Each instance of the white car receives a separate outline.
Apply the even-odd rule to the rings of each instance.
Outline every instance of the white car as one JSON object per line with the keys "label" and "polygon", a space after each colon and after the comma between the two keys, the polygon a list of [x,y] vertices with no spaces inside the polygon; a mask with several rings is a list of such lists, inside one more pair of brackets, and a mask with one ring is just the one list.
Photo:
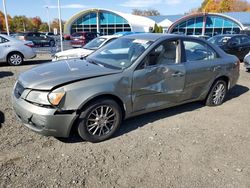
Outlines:
{"label": "white car", "polygon": [[108,43],[121,36],[117,35],[108,35],[106,36],[101,36],[94,39],[88,43],[82,48],[79,48],[67,50],[60,52],[56,53],[53,58],[52,61],[55,61],[64,59],[79,58],[88,56],[90,54]]}
{"label": "white car", "polygon": [[250,71],[250,52],[245,56],[244,61],[244,65],[249,73]]}
{"label": "white car", "polygon": [[0,34],[0,62],[7,62],[11,65],[15,66],[20,65],[23,63],[24,59],[30,59],[35,57],[36,55],[36,54],[32,48],[30,47],[33,46],[33,42],[29,41],[21,41],[12,37],[6,35]]}

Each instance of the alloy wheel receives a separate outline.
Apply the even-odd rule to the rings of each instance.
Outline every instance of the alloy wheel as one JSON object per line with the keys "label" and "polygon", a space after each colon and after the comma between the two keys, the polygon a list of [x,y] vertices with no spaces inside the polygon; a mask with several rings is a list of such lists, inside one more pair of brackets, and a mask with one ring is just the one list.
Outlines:
{"label": "alloy wheel", "polygon": [[99,106],[91,111],[89,116],[87,118],[86,124],[88,132],[92,135],[100,136],[107,135],[112,129],[117,120],[117,115],[115,111],[111,106],[103,105],[101,106]]}
{"label": "alloy wheel", "polygon": [[224,84],[223,83],[219,83],[214,89],[213,93],[212,98],[214,104],[217,105],[222,103],[226,94],[226,88]]}

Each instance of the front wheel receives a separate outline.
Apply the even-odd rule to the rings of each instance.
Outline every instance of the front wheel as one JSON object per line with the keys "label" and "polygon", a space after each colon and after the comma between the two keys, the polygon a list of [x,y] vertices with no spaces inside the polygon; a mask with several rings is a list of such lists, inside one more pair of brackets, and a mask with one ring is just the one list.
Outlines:
{"label": "front wheel", "polygon": [[225,97],[227,93],[227,83],[223,80],[217,80],[213,85],[210,91],[206,100],[206,105],[209,106],[216,106],[221,105],[224,101]]}
{"label": "front wheel", "polygon": [[119,127],[121,123],[122,117],[122,112],[120,106],[114,101],[110,99],[100,99],[93,102],[89,105],[86,108],[80,115],[80,117],[78,121],[78,132],[81,138],[88,141],[93,142],[100,142],[105,140],[111,137]]}
{"label": "front wheel", "polygon": [[10,54],[7,58],[7,61],[10,65],[15,66],[21,65],[23,62],[23,56],[19,53],[14,53]]}

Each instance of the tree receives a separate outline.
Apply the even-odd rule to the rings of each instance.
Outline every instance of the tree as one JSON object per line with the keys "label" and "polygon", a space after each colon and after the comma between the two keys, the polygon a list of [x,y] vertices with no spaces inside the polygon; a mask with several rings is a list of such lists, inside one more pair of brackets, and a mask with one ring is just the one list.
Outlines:
{"label": "tree", "polygon": [[132,12],[132,14],[142,16],[155,16],[160,15],[159,11],[155,9],[142,10],[138,9],[133,9]]}
{"label": "tree", "polygon": [[39,31],[44,32],[48,32],[49,29],[48,24],[43,22],[40,26],[39,29]]}
{"label": "tree", "polygon": [[34,30],[38,31],[40,26],[42,23],[41,18],[37,16],[33,18],[32,17],[31,22],[34,27]]}
{"label": "tree", "polygon": [[233,6],[232,0],[221,0],[219,6],[219,11],[222,12],[230,12],[232,9],[232,4]]}
{"label": "tree", "polygon": [[156,24],[155,23],[153,33],[163,33],[163,29],[162,26],[159,26]]}
{"label": "tree", "polygon": [[4,29],[3,25],[5,21],[3,12],[0,11],[0,31],[3,31]]}
{"label": "tree", "polygon": [[203,11],[208,12],[218,12],[219,10],[219,2],[214,0],[208,0],[203,10]]}
{"label": "tree", "polygon": [[[54,19],[51,24],[51,28],[53,29],[56,28],[59,34],[60,29],[59,24],[59,19]],[[64,27],[64,23],[66,22],[62,21],[62,30]]]}

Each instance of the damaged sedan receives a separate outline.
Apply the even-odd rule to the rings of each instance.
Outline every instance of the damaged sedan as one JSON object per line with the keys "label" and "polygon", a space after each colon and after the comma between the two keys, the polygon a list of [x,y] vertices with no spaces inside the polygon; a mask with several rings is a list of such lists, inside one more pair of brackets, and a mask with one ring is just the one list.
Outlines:
{"label": "damaged sedan", "polygon": [[217,106],[222,104],[228,91],[236,84],[239,76],[239,61],[237,57],[227,54],[217,47],[210,43],[198,38],[176,35],[153,34],[148,33],[125,36],[113,41],[90,55],[85,59],[62,60],[55,63],[50,63],[38,66],[21,74],[14,87],[12,98],[14,111],[23,124],[34,131],[43,135],[59,137],[69,137],[72,131],[76,130],[83,139],[92,142],[99,142],[112,137],[124,119],[134,116],[174,106],[194,101],[204,101],[207,106]]}

